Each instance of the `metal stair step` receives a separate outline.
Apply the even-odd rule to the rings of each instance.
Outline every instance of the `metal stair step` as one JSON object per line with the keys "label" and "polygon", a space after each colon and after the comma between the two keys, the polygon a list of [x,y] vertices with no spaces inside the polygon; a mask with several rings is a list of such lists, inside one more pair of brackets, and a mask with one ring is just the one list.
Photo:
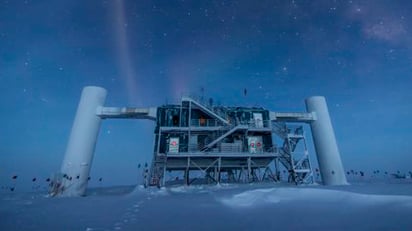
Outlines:
{"label": "metal stair step", "polygon": [[295,169],[294,172],[299,173],[308,173],[312,171],[309,169]]}

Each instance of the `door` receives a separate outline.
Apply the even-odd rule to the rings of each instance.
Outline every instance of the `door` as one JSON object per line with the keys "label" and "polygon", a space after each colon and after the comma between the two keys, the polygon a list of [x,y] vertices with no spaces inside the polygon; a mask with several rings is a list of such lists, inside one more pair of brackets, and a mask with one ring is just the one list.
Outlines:
{"label": "door", "polygon": [[255,127],[258,128],[263,128],[263,120],[262,113],[253,113],[253,118],[255,123]]}

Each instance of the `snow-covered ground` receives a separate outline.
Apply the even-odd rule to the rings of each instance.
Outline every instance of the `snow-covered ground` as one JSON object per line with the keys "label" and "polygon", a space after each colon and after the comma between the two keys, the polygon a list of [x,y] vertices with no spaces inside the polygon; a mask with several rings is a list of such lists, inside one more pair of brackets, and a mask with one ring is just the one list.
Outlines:
{"label": "snow-covered ground", "polygon": [[355,183],[349,186],[329,187],[318,185],[296,187],[290,185],[276,184],[232,185],[178,187],[145,189],[131,186],[94,189],[89,190],[89,196],[78,198],[48,198],[42,193],[16,193],[0,194],[0,230],[157,230],[273,230],[277,229],[290,230],[412,230],[412,183],[406,180],[393,183]]}

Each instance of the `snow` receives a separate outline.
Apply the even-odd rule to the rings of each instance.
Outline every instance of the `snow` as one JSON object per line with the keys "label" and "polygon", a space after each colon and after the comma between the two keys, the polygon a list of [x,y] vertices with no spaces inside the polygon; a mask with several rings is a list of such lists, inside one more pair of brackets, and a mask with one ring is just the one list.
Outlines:
{"label": "snow", "polygon": [[267,189],[262,189],[250,190],[234,195],[230,198],[222,199],[221,202],[226,205],[232,207],[247,207],[285,202],[299,202],[304,203],[310,201],[315,202],[317,201],[323,203],[333,203],[337,204],[343,201],[350,203],[361,205],[375,205],[387,203],[395,204],[397,203],[412,207],[412,196],[405,196],[375,195],[371,195],[335,190],[331,190],[307,188],[306,189],[298,188],[271,188]]}
{"label": "snow", "polygon": [[86,230],[90,231],[107,230],[272,230],[276,229],[297,230],[411,230],[412,221],[409,217],[412,211],[412,184],[406,181],[397,183],[358,183],[348,186],[327,187],[322,185],[300,186],[293,186],[286,184],[253,184],[247,185],[225,184],[210,186],[201,185],[193,186],[180,186],[157,189],[130,186],[90,189],[88,197],[72,198],[50,198],[40,193],[0,193],[0,230]]}

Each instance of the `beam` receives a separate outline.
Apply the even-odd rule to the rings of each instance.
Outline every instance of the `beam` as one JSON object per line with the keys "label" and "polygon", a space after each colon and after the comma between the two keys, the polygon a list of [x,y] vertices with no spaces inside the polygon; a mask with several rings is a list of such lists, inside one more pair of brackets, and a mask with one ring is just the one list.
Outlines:
{"label": "beam", "polygon": [[157,113],[157,108],[155,107],[145,108],[123,107],[99,107],[96,112],[97,116],[98,116],[103,119],[121,118],[122,119],[147,119],[151,120],[156,121]]}
{"label": "beam", "polygon": [[269,113],[270,119],[271,121],[286,122],[304,122],[309,123],[316,120],[316,116],[312,113],[296,112],[271,112]]}

